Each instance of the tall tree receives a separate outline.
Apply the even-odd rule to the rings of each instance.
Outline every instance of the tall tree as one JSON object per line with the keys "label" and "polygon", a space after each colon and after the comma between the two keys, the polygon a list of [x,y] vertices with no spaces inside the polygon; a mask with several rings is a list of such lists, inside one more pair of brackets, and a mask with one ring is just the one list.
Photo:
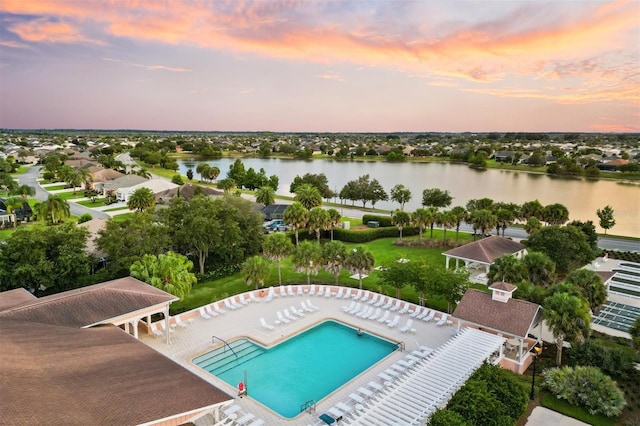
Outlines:
{"label": "tall tree", "polygon": [[297,272],[304,272],[307,277],[307,284],[310,284],[310,276],[317,274],[322,265],[321,264],[321,247],[318,245],[308,241],[304,241],[294,249],[293,256],[293,266]]}
{"label": "tall tree", "polygon": [[248,285],[254,284],[256,289],[263,286],[268,275],[269,271],[269,263],[261,256],[256,255],[246,259],[242,268],[241,274],[245,279],[245,283]]}
{"label": "tall tree", "polygon": [[484,197],[486,198],[468,200],[466,206],[466,210],[471,213],[477,210],[492,210],[494,203],[492,199]]}
{"label": "tall tree", "polygon": [[569,212],[567,208],[563,205],[559,203],[556,203],[545,206],[543,212],[543,220],[550,225],[561,225],[567,222],[569,218]]}
{"label": "tall tree", "polygon": [[523,262],[519,259],[512,255],[505,255],[496,259],[493,264],[491,264],[489,272],[487,276],[489,283],[499,282],[518,283],[524,279],[527,275],[527,271]]}
{"label": "tall tree", "polygon": [[230,178],[224,178],[226,179],[222,179],[219,181],[217,183],[218,188],[222,189],[225,193],[229,193],[235,188],[237,184],[235,180]]}
{"label": "tall tree", "polygon": [[295,177],[290,185],[289,192],[292,193],[297,193],[297,188],[301,185],[305,184],[309,184],[317,188],[321,195],[325,199],[330,199],[335,196],[335,193],[329,188],[327,176],[323,173],[319,174],[305,173],[302,177],[298,175]]}
{"label": "tall tree", "polygon": [[267,206],[275,204],[275,190],[270,186],[261,186],[256,192],[256,202],[261,203]]}
{"label": "tall tree", "polygon": [[588,302],[592,313],[596,313],[603,306],[607,299],[607,291],[606,287],[603,283],[602,278],[595,272],[588,269],[582,268],[571,271],[565,278],[565,282],[579,288],[582,295]]}
{"label": "tall tree", "polygon": [[395,262],[391,262],[391,263],[379,272],[379,282],[384,285],[390,285],[396,289],[396,298],[400,299],[402,288],[408,285],[415,285],[415,284],[423,281],[422,278],[423,271],[421,262]]}
{"label": "tall tree", "polygon": [[390,192],[390,199],[400,204],[400,210],[404,212],[404,205],[412,199],[412,195],[411,191],[402,184],[398,184],[393,187]]}
{"label": "tall tree", "polygon": [[18,220],[15,211],[23,207],[23,205],[25,202],[23,198],[18,197],[10,197],[4,200],[4,204],[6,209],[6,213],[12,215],[12,219],[13,227],[16,228]]}
{"label": "tall tree", "polygon": [[370,273],[374,266],[375,262],[374,255],[363,246],[358,246],[348,251],[344,266],[348,270],[353,274],[357,274],[359,281],[359,288],[362,289],[362,276]]}
{"label": "tall tree", "polygon": [[334,234],[334,230],[337,226],[341,224],[342,215],[335,209],[331,208],[327,210],[329,217],[330,221],[330,225],[329,227],[331,234],[331,241],[333,241]]}
{"label": "tall tree", "polygon": [[9,192],[10,195],[18,195],[23,198],[31,197],[35,196],[36,191],[34,187],[24,184],[10,191]]}
{"label": "tall tree", "polygon": [[46,201],[39,202],[34,206],[38,216],[50,219],[49,223],[54,224],[59,223],[61,220],[70,216],[70,210],[69,203],[59,195],[52,194],[48,196]]}
{"label": "tall tree", "polygon": [[347,250],[345,244],[339,241],[331,241],[324,244],[322,247],[321,259],[323,268],[334,275],[334,281],[335,285],[338,285],[338,277],[344,265],[347,255]]}
{"label": "tall tree", "polygon": [[293,229],[295,234],[296,246],[298,246],[299,242],[299,230],[305,227],[307,223],[308,219],[308,211],[303,205],[298,202],[294,202],[285,209],[283,216],[284,223],[288,225]]}
{"label": "tall tree", "polygon": [[197,284],[197,279],[193,271],[193,263],[184,256],[170,251],[165,254],[161,254],[157,256],[148,254],[144,255],[142,259],[131,265],[131,275],[153,286],[182,299],[189,293],[193,285]]}
{"label": "tall tree", "polygon": [[422,241],[424,229],[431,223],[432,223],[433,217],[432,213],[427,209],[423,208],[418,208],[411,216],[413,224],[419,228],[419,240]]}
{"label": "tall tree", "polygon": [[495,227],[497,222],[497,218],[495,216],[490,210],[485,209],[481,209],[472,211],[470,215],[470,219],[474,232],[474,239],[477,230],[481,230],[481,236],[484,237],[487,233],[487,232]]}
{"label": "tall tree", "polygon": [[310,233],[315,233],[318,244],[320,243],[320,235],[321,231],[329,229],[331,224],[329,214],[328,212],[320,207],[315,207],[309,211],[308,218],[307,227]]}
{"label": "tall tree", "polygon": [[605,236],[607,231],[615,226],[616,222],[614,218],[614,211],[611,206],[607,205],[602,209],[597,209],[597,215],[599,218],[599,223],[600,227],[604,229]]}
{"label": "tall tree", "polygon": [[229,166],[229,170],[227,173],[227,179],[231,179],[237,184],[239,188],[242,188],[245,184],[246,171],[244,165],[240,159],[236,159],[234,163]]}
{"label": "tall tree", "polygon": [[304,206],[307,210],[311,210],[315,207],[319,207],[322,203],[322,196],[319,190],[315,187],[310,184],[302,184],[298,186],[297,185],[294,200],[298,202]]}
{"label": "tall tree", "polygon": [[442,190],[438,188],[432,188],[423,190],[422,201],[422,205],[427,207],[432,206],[438,208],[443,208],[448,207],[451,203],[453,198],[447,190]]}
{"label": "tall tree", "polygon": [[556,268],[560,271],[568,271],[576,268],[589,262],[595,257],[594,253],[585,236],[578,228],[571,226],[547,226],[529,236],[526,243],[528,251],[536,251],[545,253],[549,258],[555,262]]}
{"label": "tall tree", "polygon": [[556,361],[557,366],[560,367],[562,363],[562,351],[564,342],[567,341],[574,343],[579,343],[585,339],[589,334],[591,317],[587,301],[576,296],[561,292],[557,292],[544,300],[543,307],[544,307],[543,314],[546,324],[554,336],[557,350]]}
{"label": "tall tree", "polygon": [[536,217],[530,217],[526,219],[526,222],[524,226],[525,231],[530,235],[542,229],[542,222]]}
{"label": "tall tree", "polygon": [[433,268],[432,276],[427,278],[427,287],[431,294],[438,295],[446,300],[448,305],[448,312],[451,313],[451,308],[459,302],[469,286],[469,274],[465,269],[454,270],[443,269],[437,270]]}
{"label": "tall tree", "polygon": [[554,282],[556,265],[545,253],[533,251],[529,251],[523,258],[523,262],[527,272],[527,278],[535,286],[549,287]]}
{"label": "tall tree", "polygon": [[497,221],[496,227],[498,236],[501,229],[503,238],[504,236],[505,230],[512,224],[515,222],[516,216],[512,210],[504,208],[500,208],[495,213]]}
{"label": "tall tree", "polygon": [[276,261],[278,269],[278,280],[279,284],[282,284],[281,269],[281,262],[292,254],[294,247],[289,237],[284,233],[275,233],[265,239],[263,249],[265,257],[271,260]]}
{"label": "tall tree", "polygon": [[408,213],[400,210],[394,212],[392,218],[392,223],[398,227],[399,233],[399,238],[401,242],[403,237],[402,233],[403,229],[411,223],[411,215]]}
{"label": "tall tree", "polygon": [[443,211],[438,213],[436,220],[437,224],[442,227],[443,231],[443,244],[446,244],[446,235],[447,229],[451,228],[451,227],[455,226],[456,222],[456,217],[452,211]]}
{"label": "tall tree", "polygon": [[155,198],[154,194],[150,189],[145,187],[142,187],[135,190],[129,197],[127,203],[127,207],[132,210],[140,212],[147,210],[155,205]]}

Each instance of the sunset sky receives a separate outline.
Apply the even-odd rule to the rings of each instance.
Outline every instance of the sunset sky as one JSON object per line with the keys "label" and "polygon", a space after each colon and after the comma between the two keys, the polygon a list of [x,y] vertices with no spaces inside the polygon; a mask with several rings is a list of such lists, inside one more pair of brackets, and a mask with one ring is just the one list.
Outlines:
{"label": "sunset sky", "polygon": [[345,0],[341,1],[141,0],[0,0],[0,128],[146,129],[173,130],[352,132],[438,131],[443,132],[490,131],[640,132],[640,1],[459,1]]}

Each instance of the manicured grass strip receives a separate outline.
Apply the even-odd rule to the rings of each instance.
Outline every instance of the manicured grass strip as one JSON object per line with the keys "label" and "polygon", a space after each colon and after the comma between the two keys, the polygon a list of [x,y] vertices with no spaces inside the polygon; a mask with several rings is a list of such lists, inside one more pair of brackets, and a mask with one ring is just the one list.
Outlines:
{"label": "manicured grass strip", "polygon": [[110,218],[109,220],[115,221],[118,222],[123,221],[127,219],[132,217],[135,213],[133,212],[129,213],[127,213],[116,215]]}
{"label": "manicured grass strip", "polygon": [[55,185],[42,187],[48,191],[54,191],[68,188],[66,184],[62,184],[58,185]]}
{"label": "manicured grass strip", "polygon": [[616,424],[616,418],[609,418],[602,415],[593,415],[589,413],[584,409],[573,405],[564,400],[557,399],[552,394],[544,392],[541,399],[542,406],[565,415],[579,420],[595,426],[612,426]]}
{"label": "manicured grass strip", "polygon": [[117,208],[107,209],[103,210],[103,212],[109,212],[116,211],[129,210],[128,207],[121,207]]}
{"label": "manicured grass strip", "polygon": [[97,198],[95,202],[94,202],[90,200],[85,200],[77,202],[77,204],[93,208],[102,206],[106,205],[106,199],[104,198]]}

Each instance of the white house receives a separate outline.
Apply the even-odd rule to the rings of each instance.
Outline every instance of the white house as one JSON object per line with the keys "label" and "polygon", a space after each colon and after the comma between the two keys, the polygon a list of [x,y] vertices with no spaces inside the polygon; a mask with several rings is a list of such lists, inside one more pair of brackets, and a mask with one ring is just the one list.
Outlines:
{"label": "white house", "polygon": [[129,198],[137,189],[142,188],[147,188],[151,190],[154,194],[154,195],[160,192],[175,188],[179,186],[169,181],[163,179],[159,179],[151,179],[133,186],[122,188],[117,189],[116,193],[116,197],[118,201],[127,202]]}

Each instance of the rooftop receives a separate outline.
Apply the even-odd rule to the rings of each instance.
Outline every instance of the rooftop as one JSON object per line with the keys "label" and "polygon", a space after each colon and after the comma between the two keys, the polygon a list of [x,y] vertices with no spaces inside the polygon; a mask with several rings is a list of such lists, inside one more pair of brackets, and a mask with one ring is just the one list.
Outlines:
{"label": "rooftop", "polygon": [[514,254],[525,249],[524,245],[518,242],[502,237],[496,235],[478,240],[450,250],[444,253],[445,256],[476,261],[488,264],[493,263],[498,258],[507,254]]}

